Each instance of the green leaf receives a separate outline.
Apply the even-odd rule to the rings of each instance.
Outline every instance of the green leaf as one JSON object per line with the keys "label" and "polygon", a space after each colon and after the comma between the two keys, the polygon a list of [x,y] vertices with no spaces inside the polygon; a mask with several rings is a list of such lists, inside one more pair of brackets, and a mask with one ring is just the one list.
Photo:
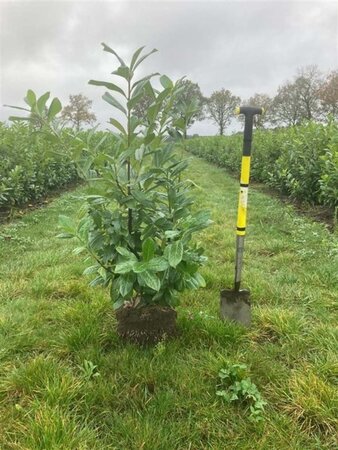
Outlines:
{"label": "green leaf", "polygon": [[134,261],[137,261],[137,258],[135,254],[123,247],[119,246],[115,248],[117,249],[116,250],[120,255],[125,257]]}
{"label": "green leaf", "polygon": [[113,75],[116,75],[121,77],[128,81],[131,77],[131,74],[129,68],[126,66],[120,66],[118,69],[112,72]]}
{"label": "green leaf", "polygon": [[120,56],[112,49],[107,45],[105,43],[101,43],[102,47],[103,45],[103,50],[107,52],[112,53],[119,61],[122,66],[126,66],[126,65]]}
{"label": "green leaf", "polygon": [[47,92],[41,96],[38,100],[37,103],[37,107],[40,114],[42,114],[43,113],[46,106],[46,103],[50,96],[50,92]]}
{"label": "green leaf", "polygon": [[76,234],[76,225],[74,221],[70,217],[63,215],[59,215],[59,225],[65,232],[70,233],[74,235]]}
{"label": "green leaf", "polygon": [[173,87],[173,83],[170,79],[170,78],[165,75],[162,75],[160,78],[160,82],[162,86],[166,89],[171,89]]}
{"label": "green leaf", "polygon": [[144,261],[148,261],[153,258],[155,252],[156,246],[156,245],[154,241],[151,237],[149,237],[143,242],[142,247],[142,253],[143,259]]}
{"label": "green leaf", "polygon": [[62,107],[61,103],[58,98],[54,98],[51,103],[49,107],[48,114],[48,118],[51,119],[55,117],[62,109]]}
{"label": "green leaf", "polygon": [[134,67],[134,70],[147,58],[152,54],[158,51],[155,47],[154,49],[147,54],[140,58],[137,62]]}
{"label": "green leaf", "polygon": [[103,86],[112,91],[118,92],[126,98],[126,94],[124,92],[120,87],[113,83],[109,82],[95,80],[91,80],[87,83],[89,84],[97,86]]}
{"label": "green leaf", "polygon": [[75,235],[72,233],[61,233],[56,236],[56,237],[60,239],[69,239],[74,237]]}
{"label": "green leaf", "polygon": [[113,118],[110,118],[109,123],[111,124],[121,132],[125,135],[128,133],[126,131],[120,122]]}
{"label": "green leaf", "polygon": [[154,100],[156,100],[156,95],[152,86],[149,80],[144,84],[144,92],[150,97]]}
{"label": "green leaf", "polygon": [[32,119],[33,118],[27,117],[11,116],[9,118],[10,121],[31,121]]}
{"label": "green leaf", "polygon": [[143,47],[138,48],[134,53],[131,60],[130,67],[133,71],[133,68],[135,64],[136,63],[138,58],[142,51],[145,47],[146,46],[141,46]]}
{"label": "green leaf", "polygon": [[138,80],[132,85],[132,90],[131,88],[132,92],[139,84],[151,79],[152,77],[160,75],[158,72],[157,72],[146,76]]}
{"label": "green leaf", "polygon": [[126,260],[128,261],[123,261],[118,263],[115,268],[114,272],[117,274],[124,274],[133,271],[134,266],[136,263],[136,261],[134,260]]}
{"label": "green leaf", "polygon": [[135,158],[137,161],[141,161],[143,157],[145,148],[144,145],[141,145],[141,147],[135,150]]}
{"label": "green leaf", "polygon": [[161,284],[159,278],[153,273],[149,271],[143,271],[145,272],[138,273],[137,277],[140,284],[144,286],[146,286],[156,291],[160,291]]}
{"label": "green leaf", "polygon": [[134,108],[143,96],[145,94],[141,91],[136,95],[133,96],[127,103],[129,109],[134,109]]}
{"label": "green leaf", "polygon": [[90,275],[96,273],[97,273],[98,269],[99,269],[99,265],[97,264],[95,265],[93,265],[88,267],[83,271],[83,275]]}
{"label": "green leaf", "polygon": [[148,264],[146,261],[136,262],[133,268],[133,272],[136,273],[140,273],[146,271],[148,268]]}
{"label": "green leaf", "polygon": [[169,268],[169,264],[167,260],[162,256],[161,257],[157,257],[152,259],[148,262],[148,270],[150,271],[157,272],[161,272],[166,270]]}
{"label": "green leaf", "polygon": [[127,273],[129,274],[122,275],[119,279],[119,291],[123,298],[127,296],[132,295],[132,294],[134,283],[136,279],[135,275],[132,273]]}
{"label": "green leaf", "polygon": [[206,287],[206,283],[204,279],[200,273],[196,272],[193,276],[195,280],[196,280],[200,287]]}
{"label": "green leaf", "polygon": [[151,133],[147,135],[144,140],[144,144],[147,145],[154,140],[156,136],[155,135],[154,133]]}
{"label": "green leaf", "polygon": [[181,261],[183,257],[183,245],[181,241],[177,241],[169,245],[166,248],[164,253],[167,258],[170,265],[171,266],[175,268]]}
{"label": "green leaf", "polygon": [[36,95],[33,91],[29,89],[27,92],[26,97],[25,96],[24,100],[31,108],[35,106],[36,102]]}
{"label": "green leaf", "polygon": [[159,111],[159,106],[157,103],[150,106],[147,111],[147,118],[150,123],[151,123],[155,121]]}
{"label": "green leaf", "polygon": [[126,115],[127,115],[127,111],[126,110],[121,104],[121,103],[116,100],[110,93],[107,92],[102,96],[103,100],[104,100],[113,106],[121,111]]}

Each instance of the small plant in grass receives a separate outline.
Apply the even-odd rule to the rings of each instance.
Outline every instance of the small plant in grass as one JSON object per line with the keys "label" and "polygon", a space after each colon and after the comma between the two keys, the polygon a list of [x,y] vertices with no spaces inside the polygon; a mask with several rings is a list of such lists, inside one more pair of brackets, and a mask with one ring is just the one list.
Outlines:
{"label": "small plant in grass", "polygon": [[243,364],[233,364],[226,368],[220,370],[218,375],[221,381],[220,381],[216,395],[220,396],[228,403],[233,402],[248,405],[250,413],[249,417],[251,421],[258,422],[263,420],[264,405],[266,404],[256,386],[247,375],[247,366]]}
{"label": "small plant in grass", "polygon": [[97,369],[98,366],[93,363],[92,361],[84,360],[83,365],[78,367],[81,371],[84,378],[88,381],[96,377],[98,377],[101,375],[100,374]]}
{"label": "small plant in grass", "polygon": [[[121,336],[140,342],[158,341],[162,336],[175,334],[176,313],[174,308],[178,303],[178,294],[185,289],[196,289],[206,284],[198,270],[205,259],[202,248],[192,241],[193,234],[209,225],[209,213],[204,211],[192,212],[193,199],[190,194],[191,186],[182,175],[188,163],[174,154],[175,137],[180,137],[186,122],[173,114],[174,99],[183,87],[179,82],[173,83],[165,74],[159,78],[161,89],[155,89],[151,83],[151,78],[159,74],[151,74],[135,81],[135,72],[141,62],[156,50],[142,56],[143,46],[135,52],[128,66],[112,48],[104,44],[103,49],[117,58],[120,64],[113,74],[123,80],[125,89],[110,81],[90,80],[90,84],[107,88],[102,98],[124,117],[124,123],[112,117],[109,122],[118,132],[109,152],[86,152],[85,160],[91,192],[86,198],[85,212],[77,225],[64,215],[59,219],[65,233],[61,237],[77,237],[82,244],[78,251],[87,250],[95,261],[95,265],[88,268],[85,273],[95,273],[96,277],[91,284],[109,286],[118,321],[118,331]],[[147,120],[140,119],[133,113],[145,94],[151,99],[147,112]],[[80,151],[79,160],[83,167],[84,157]],[[120,100],[114,95],[119,94]]]}

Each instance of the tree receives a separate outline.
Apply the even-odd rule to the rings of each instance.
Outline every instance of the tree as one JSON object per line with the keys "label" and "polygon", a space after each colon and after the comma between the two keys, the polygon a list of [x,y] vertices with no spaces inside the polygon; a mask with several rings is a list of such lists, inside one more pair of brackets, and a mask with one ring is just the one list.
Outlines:
{"label": "tree", "polygon": [[239,105],[240,101],[240,97],[233,95],[230,91],[223,88],[219,91],[215,91],[208,100],[207,107],[208,117],[212,119],[219,129],[219,134],[223,136],[225,127],[229,124],[234,113],[235,108]]}
{"label": "tree", "polygon": [[173,105],[174,115],[176,114],[178,118],[182,118],[185,124],[184,133],[186,138],[186,132],[189,127],[197,120],[199,121],[205,119],[204,107],[206,100],[202,93],[198,84],[193,82],[188,79],[183,79],[178,82],[179,91]]}
{"label": "tree", "polygon": [[322,83],[319,89],[318,94],[322,109],[325,114],[331,113],[338,119],[338,69],[328,74],[325,79]]}
{"label": "tree", "polygon": [[321,75],[319,71],[317,66],[313,65],[302,68],[298,71],[298,76],[295,80],[294,84],[299,97],[300,102],[302,119],[312,120],[313,119],[319,119],[320,113],[319,90],[322,80]]}
{"label": "tree", "polygon": [[274,98],[271,107],[271,122],[276,125],[283,126],[292,126],[298,124],[302,120],[301,105],[299,99],[299,94],[297,91],[295,84],[288,82],[282,86],[278,88],[277,94]]}
{"label": "tree", "polygon": [[299,124],[304,120],[319,120],[321,114],[319,98],[319,90],[321,83],[321,76],[317,66],[307,66],[307,67],[299,69],[298,73],[293,82],[288,81],[284,85],[280,86],[272,104],[271,111],[272,122],[278,125],[287,126]]}
{"label": "tree", "polygon": [[[177,82],[178,87],[178,91],[173,102],[172,113],[176,120],[181,119],[181,123],[183,128],[184,137],[186,137],[187,129],[197,120],[203,120],[205,116],[204,115],[203,107],[205,103],[205,99],[203,96],[198,84],[186,79],[182,79]],[[153,98],[149,94],[145,92],[139,102],[133,107],[133,114],[147,124],[147,111],[149,107],[153,102]]]}
{"label": "tree", "polygon": [[[247,100],[243,102],[243,106],[244,105],[254,106],[263,108],[264,112],[260,115],[254,115],[253,119],[253,123],[256,128],[264,128],[265,125],[270,122],[271,107],[272,103],[272,99],[269,95],[256,93],[251,97]],[[244,116],[239,114],[238,119],[241,123],[244,123]]]}
{"label": "tree", "polygon": [[62,119],[66,121],[71,123],[77,129],[75,130],[79,131],[82,123],[91,124],[95,122],[96,118],[95,114],[90,111],[92,103],[88,98],[81,94],[75,95],[69,95],[70,104],[64,107],[61,114]]}

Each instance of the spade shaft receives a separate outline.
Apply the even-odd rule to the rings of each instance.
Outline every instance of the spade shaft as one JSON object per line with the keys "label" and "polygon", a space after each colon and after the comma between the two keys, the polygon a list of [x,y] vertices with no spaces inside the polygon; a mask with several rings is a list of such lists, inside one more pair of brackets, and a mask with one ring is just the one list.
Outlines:
{"label": "spade shaft", "polygon": [[248,192],[250,176],[251,154],[251,150],[253,126],[253,119],[254,115],[263,113],[263,109],[254,107],[241,107],[236,110],[236,114],[243,114],[245,118],[243,146],[240,180],[240,187],[238,203],[238,208],[236,232],[236,250],[234,290],[221,290],[221,318],[233,320],[249,326],[251,321],[251,316],[249,296],[249,290],[240,290],[244,250],[244,243],[246,231],[247,214]]}

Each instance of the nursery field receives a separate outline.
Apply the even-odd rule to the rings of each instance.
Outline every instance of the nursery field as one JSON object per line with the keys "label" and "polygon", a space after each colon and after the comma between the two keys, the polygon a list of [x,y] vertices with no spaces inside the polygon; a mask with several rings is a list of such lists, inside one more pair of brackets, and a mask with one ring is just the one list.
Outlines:
{"label": "nursery field", "polygon": [[[256,130],[254,138],[251,177],[252,181],[264,183],[272,188],[281,195],[285,195],[296,201],[313,205],[323,205],[333,212],[338,203],[338,123],[332,120],[324,124],[309,121],[301,125],[285,128],[269,130]],[[230,173],[238,174],[240,169],[243,141],[242,133],[234,135],[226,136],[202,137],[190,139],[185,142],[185,148],[190,152],[230,171]]]}
{"label": "nursery field", "polygon": [[[53,201],[47,208],[36,210],[0,229],[0,449],[54,449],[178,450],[226,449],[250,450],[293,449],[312,450],[336,448],[338,405],[337,391],[338,371],[336,353],[338,344],[336,307],[338,282],[337,261],[338,248],[337,237],[323,225],[297,215],[291,207],[252,188],[249,197],[249,211],[243,285],[250,288],[253,307],[253,325],[248,329],[218,320],[219,290],[232,286],[238,183],[223,170],[193,156],[187,176],[195,182],[196,209],[210,208],[214,224],[199,235],[209,260],[201,272],[207,283],[206,288],[182,294],[178,314],[179,337],[146,349],[123,343],[116,334],[114,313],[106,289],[88,287],[89,279],[81,274],[87,265],[82,256],[72,253],[75,242],[57,239],[59,214],[77,215],[80,203],[74,196],[84,191],[84,186]],[[251,421],[245,404],[227,402],[216,394],[219,382],[219,371],[234,364],[246,364],[247,375],[257,387],[266,403],[262,421]]]}

